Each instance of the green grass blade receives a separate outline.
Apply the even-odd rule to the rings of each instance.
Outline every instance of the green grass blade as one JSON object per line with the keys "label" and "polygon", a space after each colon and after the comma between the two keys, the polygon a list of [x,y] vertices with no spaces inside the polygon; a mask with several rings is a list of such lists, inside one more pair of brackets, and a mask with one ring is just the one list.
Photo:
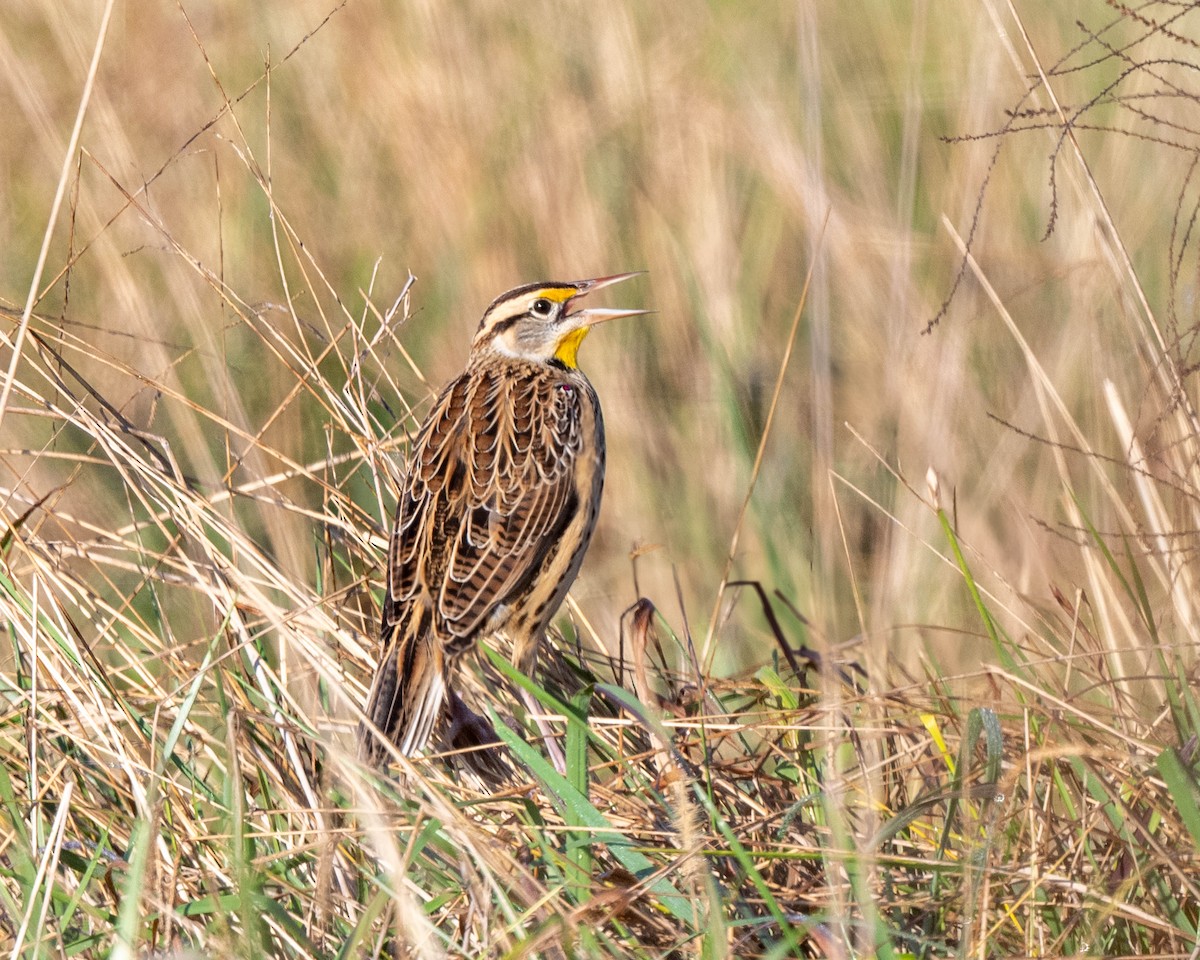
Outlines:
{"label": "green grass blade", "polygon": [[[590,897],[593,860],[591,849],[592,835],[586,830],[568,830],[565,836],[567,868],[566,873],[568,891],[575,903],[582,903]],[[572,787],[587,801],[589,793],[588,758],[588,727],[584,724],[568,722],[566,736],[566,754],[567,778]],[[573,712],[586,719],[592,694],[592,687],[585,687],[572,700]],[[584,824],[570,823],[567,826],[585,826]]]}
{"label": "green grass blade", "polygon": [[[542,783],[549,798],[570,822],[587,828],[591,833],[592,842],[603,844],[620,864],[638,879],[648,879],[659,869],[631,840],[622,834],[563,776],[535,749],[499,720],[494,710],[489,710],[496,733],[512,752]],[[691,930],[693,926],[693,911],[689,900],[662,875],[648,882],[646,889],[657,897],[662,906]]]}
{"label": "green grass blade", "polygon": [[1196,851],[1200,854],[1200,804],[1198,798],[1200,791],[1194,775],[1182,762],[1177,751],[1173,748],[1167,748],[1156,757],[1156,765],[1166,784],[1184,825],[1192,839]]}

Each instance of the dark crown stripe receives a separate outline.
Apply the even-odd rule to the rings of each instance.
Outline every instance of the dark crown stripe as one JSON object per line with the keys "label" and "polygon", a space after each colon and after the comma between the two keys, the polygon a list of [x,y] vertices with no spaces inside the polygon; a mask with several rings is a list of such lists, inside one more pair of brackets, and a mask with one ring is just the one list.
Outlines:
{"label": "dark crown stripe", "polygon": [[562,288],[570,285],[546,281],[540,281],[523,285],[501,294],[492,301],[484,312],[485,316],[501,303],[526,295],[543,288]]}

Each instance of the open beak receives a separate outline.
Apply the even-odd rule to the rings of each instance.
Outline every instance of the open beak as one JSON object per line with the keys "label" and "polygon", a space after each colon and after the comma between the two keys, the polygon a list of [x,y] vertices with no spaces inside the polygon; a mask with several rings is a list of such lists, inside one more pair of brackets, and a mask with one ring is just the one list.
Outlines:
{"label": "open beak", "polygon": [[[609,320],[624,317],[650,314],[654,311],[638,309],[591,308],[568,313],[567,317],[575,328],[589,326]],[[610,276],[581,281],[574,284],[580,292],[572,298],[572,302],[595,291],[644,274],[647,271],[637,271]]]}

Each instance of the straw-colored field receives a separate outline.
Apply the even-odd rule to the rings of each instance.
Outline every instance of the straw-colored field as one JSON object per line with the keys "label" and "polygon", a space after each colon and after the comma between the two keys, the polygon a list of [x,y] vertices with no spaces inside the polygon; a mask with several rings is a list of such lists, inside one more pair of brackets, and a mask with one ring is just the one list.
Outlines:
{"label": "straw-colored field", "polygon": [[[0,499],[0,598],[9,642],[0,673],[0,945],[15,958],[180,955],[247,957],[1195,956],[1200,922],[1196,566],[1200,505],[1196,226],[1200,143],[1200,11],[1187,4],[865,3],[412,2],[90,3],[11,0],[0,9]],[[487,787],[453,759],[420,759],[381,776],[357,766],[351,736],[375,660],[385,541],[408,440],[438,387],[461,368],[482,309],[502,290],[535,279],[573,280],[630,270],[647,274],[605,293],[606,304],[656,311],[601,327],[579,354],[606,410],[609,476],[597,536],[533,688],[564,739],[566,776],[551,768],[501,656],[466,663],[468,696],[511,728],[512,783]]]}

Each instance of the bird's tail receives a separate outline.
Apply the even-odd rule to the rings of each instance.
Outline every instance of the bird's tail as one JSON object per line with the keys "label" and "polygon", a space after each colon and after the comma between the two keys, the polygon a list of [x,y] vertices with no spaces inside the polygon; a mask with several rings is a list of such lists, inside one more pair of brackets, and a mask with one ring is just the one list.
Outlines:
{"label": "bird's tail", "polygon": [[385,654],[376,673],[364,710],[368,723],[361,724],[359,730],[359,754],[366,762],[383,763],[389,754],[380,735],[393,743],[403,756],[412,756],[423,748],[431,735],[446,696],[446,664],[443,646],[432,630],[432,618],[424,605],[417,604],[408,616],[392,626],[390,636],[385,638]]}

